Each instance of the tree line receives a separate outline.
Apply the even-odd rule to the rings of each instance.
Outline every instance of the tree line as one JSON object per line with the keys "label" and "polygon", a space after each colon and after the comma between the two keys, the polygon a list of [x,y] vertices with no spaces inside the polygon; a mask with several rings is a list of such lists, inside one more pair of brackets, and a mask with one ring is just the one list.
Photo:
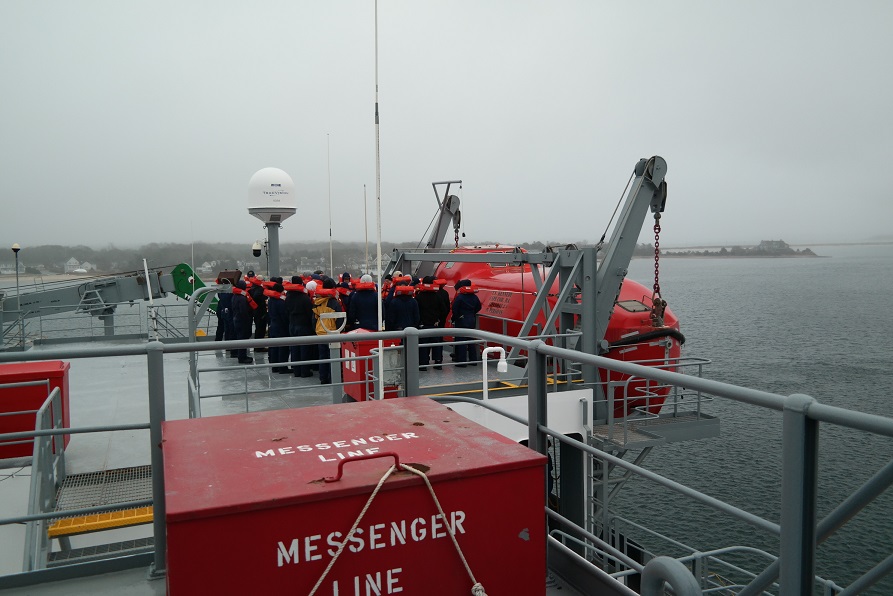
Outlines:
{"label": "tree line", "polygon": [[[83,245],[67,246],[61,245],[45,245],[23,248],[19,257],[27,273],[63,273],[67,262],[74,257],[79,263],[90,262],[99,273],[112,273],[142,270],[144,258],[151,267],[165,267],[187,262],[197,268],[206,262],[213,264],[214,270],[238,269],[246,263],[258,263],[266,259],[263,255],[259,258],[253,256],[251,246],[243,243],[214,243],[198,242],[193,244],[171,243],[151,243],[135,248],[121,248],[111,245],[101,248],[94,248]],[[303,272],[306,266],[315,267],[317,263],[329,263],[329,242],[307,242],[303,243],[284,243],[280,245],[280,270],[291,272]],[[343,270],[358,272],[357,265],[365,262],[366,246],[361,242],[333,242],[332,252],[336,272]],[[518,244],[523,248],[532,252],[544,251],[548,246],[563,247],[567,245],[535,241]],[[416,243],[391,243],[382,243],[383,254],[389,254],[396,248],[414,248]],[[637,246],[636,256],[653,256],[653,248],[649,243]],[[376,247],[372,244],[369,248],[370,261],[374,263]],[[495,244],[481,241],[480,245]]]}

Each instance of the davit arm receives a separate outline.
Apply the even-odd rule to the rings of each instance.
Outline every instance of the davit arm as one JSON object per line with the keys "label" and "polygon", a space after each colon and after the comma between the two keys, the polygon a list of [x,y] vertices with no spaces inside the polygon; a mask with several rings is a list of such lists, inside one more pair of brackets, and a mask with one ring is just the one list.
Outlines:
{"label": "davit arm", "polygon": [[591,295],[593,289],[596,299],[593,305],[594,334],[584,334],[583,350],[588,353],[596,354],[597,345],[586,346],[587,341],[594,344],[604,339],[606,329],[638,240],[647,212],[655,213],[664,212],[667,193],[667,185],[665,178],[667,167],[666,161],[660,155],[638,161],[634,171],[634,179],[624,204],[623,209],[605,249],[605,256],[597,267],[594,288],[583,288],[583,295]]}
{"label": "davit arm", "polygon": [[[449,194],[450,185],[456,183],[461,184],[461,180],[456,181],[438,182],[432,183],[437,197],[437,185],[446,184],[443,202],[438,198],[439,209],[434,226],[425,245],[424,253],[435,252],[442,248],[448,229],[452,225],[457,234],[461,222],[460,201],[457,196]],[[413,272],[416,277],[421,278],[428,275],[432,275],[436,267],[436,262],[420,262],[415,268]]]}

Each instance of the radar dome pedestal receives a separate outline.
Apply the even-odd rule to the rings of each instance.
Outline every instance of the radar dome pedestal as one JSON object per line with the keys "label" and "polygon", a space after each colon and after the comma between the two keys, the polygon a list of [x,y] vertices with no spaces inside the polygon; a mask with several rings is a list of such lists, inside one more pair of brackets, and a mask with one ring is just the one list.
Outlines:
{"label": "radar dome pedestal", "polygon": [[296,201],[294,183],[291,177],[281,169],[269,167],[258,171],[249,179],[248,192],[248,213],[263,221],[268,231],[268,276],[279,276],[279,242],[278,233],[280,223],[296,213]]}

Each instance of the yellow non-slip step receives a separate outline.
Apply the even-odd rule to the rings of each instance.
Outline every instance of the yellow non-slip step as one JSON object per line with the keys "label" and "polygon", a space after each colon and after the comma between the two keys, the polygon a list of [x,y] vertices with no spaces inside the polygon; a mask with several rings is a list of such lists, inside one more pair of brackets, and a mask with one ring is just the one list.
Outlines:
{"label": "yellow non-slip step", "polygon": [[153,521],[153,506],[148,506],[118,511],[66,518],[58,520],[49,527],[48,534],[50,538],[80,534],[110,529],[150,523]]}

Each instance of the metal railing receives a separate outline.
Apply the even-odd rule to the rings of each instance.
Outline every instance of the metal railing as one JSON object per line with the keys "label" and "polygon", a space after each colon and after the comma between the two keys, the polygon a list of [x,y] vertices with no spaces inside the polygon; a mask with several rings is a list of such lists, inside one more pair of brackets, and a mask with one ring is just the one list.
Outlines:
{"label": "metal railing", "polygon": [[[751,581],[730,586],[702,585],[701,590],[727,589],[742,594],[758,594],[777,585],[781,594],[811,594],[815,577],[817,547],[893,484],[893,460],[888,463],[821,520],[816,513],[818,450],[817,437],[820,424],[839,426],[893,440],[893,419],[822,404],[805,395],[784,396],[736,386],[676,372],[586,354],[549,345],[540,340],[529,341],[476,330],[464,330],[463,334],[489,344],[514,347],[527,352],[527,418],[519,417],[500,408],[498,399],[478,400],[454,396],[438,397],[438,401],[470,401],[528,426],[527,446],[548,455],[550,441],[580,452],[603,468],[615,467],[746,524],[779,542],[779,552]],[[547,424],[549,394],[569,388],[549,377],[549,359],[566,360],[626,375],[701,397],[728,400],[783,413],[781,492],[777,522],[725,502],[592,445],[557,432]],[[0,362],[134,355],[145,356],[148,376],[149,425],[127,425],[59,430],[53,429],[0,435],[0,440],[148,427],[153,471],[162,471],[161,424],[165,419],[165,356],[203,351],[280,346],[313,342],[319,339],[278,339],[166,344],[155,342],[129,346],[42,350],[34,353],[0,354]],[[446,331],[408,329],[401,332],[369,333],[364,340],[402,340],[405,368],[403,372],[404,394],[417,395],[419,386],[418,363],[419,338],[441,337]],[[586,560],[598,572],[607,560],[619,560],[617,554],[604,548],[604,540],[576,524],[561,528],[565,535],[550,538]],[[152,571],[156,577],[164,573],[166,548],[163,473],[152,474],[155,540]],[[893,570],[893,553],[889,555],[839,593],[859,593]],[[644,590],[653,584],[655,568],[660,579],[679,581],[678,567],[658,555],[659,564],[641,570]],[[0,520],[0,524],[38,521],[41,514]],[[349,336],[332,336],[329,342],[350,341]],[[580,540],[591,555],[579,555]],[[80,565],[78,572],[89,571],[89,564]],[[691,593],[682,585],[676,593]],[[625,574],[622,564],[616,573]]]}
{"label": "metal railing", "polygon": [[[185,303],[146,305],[140,302],[106,305],[115,307],[114,313],[106,315],[95,315],[88,309],[79,309],[77,305],[54,305],[23,313],[21,317],[4,320],[1,331],[4,344],[11,346],[21,344],[20,319],[22,320],[26,339],[43,344],[100,339],[104,339],[113,334],[115,339],[140,338],[154,337],[156,330],[160,340],[181,340],[190,336],[183,330],[188,328],[189,305]],[[213,335],[212,317],[207,312],[197,327],[206,335]],[[9,315],[18,311],[5,311]],[[153,310],[156,317],[149,316]]]}
{"label": "metal railing", "polygon": [[[29,499],[28,515],[33,516],[53,511],[56,505],[56,489],[64,480],[66,475],[65,460],[65,435],[42,434],[31,439],[34,444],[33,449],[31,483]],[[47,559],[49,542],[46,529],[47,519],[32,519],[26,523],[26,534],[23,571],[29,571],[44,567]],[[43,431],[54,431],[63,429],[62,399],[61,388],[55,387],[50,393],[36,413],[35,430],[39,433]]]}

